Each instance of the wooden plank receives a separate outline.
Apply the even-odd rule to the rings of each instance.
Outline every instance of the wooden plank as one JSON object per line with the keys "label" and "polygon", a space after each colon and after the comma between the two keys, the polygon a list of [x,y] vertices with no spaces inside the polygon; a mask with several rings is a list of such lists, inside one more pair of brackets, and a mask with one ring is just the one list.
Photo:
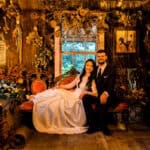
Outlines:
{"label": "wooden plank", "polygon": [[138,131],[131,129],[127,132],[120,131],[114,130],[112,136],[106,136],[101,132],[97,132],[93,134],[88,134],[84,133],[84,134],[65,135],[61,135],[53,134],[55,135],[39,133],[35,131],[34,130],[34,134],[32,137],[27,143],[26,147],[22,150],[31,150],[35,149],[40,150],[71,150],[99,150],[149,150],[150,148],[150,131],[147,127],[147,130],[142,130]]}

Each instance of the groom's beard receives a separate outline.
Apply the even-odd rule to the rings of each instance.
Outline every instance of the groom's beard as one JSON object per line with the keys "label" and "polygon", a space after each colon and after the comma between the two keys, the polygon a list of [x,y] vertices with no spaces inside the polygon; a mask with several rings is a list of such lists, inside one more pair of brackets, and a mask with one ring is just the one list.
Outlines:
{"label": "groom's beard", "polygon": [[99,65],[102,65],[106,62],[98,62]]}

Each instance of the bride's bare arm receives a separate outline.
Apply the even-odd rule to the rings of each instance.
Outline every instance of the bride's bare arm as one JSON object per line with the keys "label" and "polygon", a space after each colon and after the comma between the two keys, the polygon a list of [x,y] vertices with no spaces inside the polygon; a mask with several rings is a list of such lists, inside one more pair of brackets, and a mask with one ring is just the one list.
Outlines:
{"label": "bride's bare arm", "polygon": [[88,94],[92,96],[98,96],[98,92],[96,86],[95,80],[93,80],[92,83],[92,91],[88,91]]}
{"label": "bride's bare arm", "polygon": [[80,96],[78,97],[81,99],[82,99],[84,95],[89,95],[97,97],[98,96],[98,92],[96,86],[95,80],[93,80],[92,83],[92,88],[91,86],[92,91],[87,91],[87,90],[82,92]]}
{"label": "bride's bare arm", "polygon": [[65,85],[59,85],[58,88],[69,89],[71,89],[75,87],[77,83],[79,76],[77,76],[72,82]]}
{"label": "bride's bare arm", "polygon": [[96,96],[97,97],[98,96],[98,92],[96,86],[95,80],[93,80],[92,83],[92,88],[91,86],[92,91],[87,91],[87,94],[92,96]]}

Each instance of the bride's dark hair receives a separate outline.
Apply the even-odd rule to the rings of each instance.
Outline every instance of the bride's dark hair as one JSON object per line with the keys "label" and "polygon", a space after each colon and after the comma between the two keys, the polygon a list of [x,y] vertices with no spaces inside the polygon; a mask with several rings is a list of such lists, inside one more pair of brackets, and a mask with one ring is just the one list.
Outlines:
{"label": "bride's dark hair", "polygon": [[93,66],[93,71],[91,73],[91,75],[90,75],[86,84],[87,88],[87,90],[91,91],[92,82],[93,78],[94,80],[96,76],[96,64],[94,60],[93,59],[89,59],[87,60],[86,60],[83,70],[80,76],[80,80],[78,84],[79,87],[80,85],[80,84],[82,80],[82,79],[86,72],[85,69],[87,62],[92,62]]}

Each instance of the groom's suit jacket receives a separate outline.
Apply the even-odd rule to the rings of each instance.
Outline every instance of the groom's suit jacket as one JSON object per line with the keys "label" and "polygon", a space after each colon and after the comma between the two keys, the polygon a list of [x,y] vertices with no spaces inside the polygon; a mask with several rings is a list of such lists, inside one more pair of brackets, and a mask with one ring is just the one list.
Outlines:
{"label": "groom's suit jacket", "polygon": [[[98,92],[98,96],[100,96],[104,91],[108,92],[109,96],[109,102],[111,98],[114,94],[115,77],[115,69],[113,65],[109,64],[108,63],[104,70],[102,74],[98,76],[97,76],[96,80],[96,84]],[[97,69],[98,71],[98,66]]]}

